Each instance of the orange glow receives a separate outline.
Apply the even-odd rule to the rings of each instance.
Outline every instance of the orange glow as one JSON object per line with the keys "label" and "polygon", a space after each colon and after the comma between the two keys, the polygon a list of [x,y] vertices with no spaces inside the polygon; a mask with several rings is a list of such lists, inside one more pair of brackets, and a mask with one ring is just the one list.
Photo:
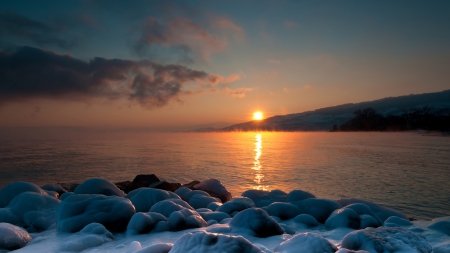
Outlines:
{"label": "orange glow", "polygon": [[262,112],[258,111],[256,112],[254,112],[253,116],[253,120],[262,120],[263,118],[263,116]]}

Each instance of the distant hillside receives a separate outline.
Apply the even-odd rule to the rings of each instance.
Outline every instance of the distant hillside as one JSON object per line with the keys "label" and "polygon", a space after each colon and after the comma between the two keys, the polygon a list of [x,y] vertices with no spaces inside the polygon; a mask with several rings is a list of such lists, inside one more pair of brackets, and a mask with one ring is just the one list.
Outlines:
{"label": "distant hillside", "polygon": [[271,131],[329,131],[335,125],[341,125],[355,117],[354,112],[358,110],[362,110],[368,108],[372,108],[382,115],[400,115],[406,112],[406,110],[413,108],[422,108],[426,106],[434,108],[450,108],[450,90],[446,90],[441,92],[402,96],[398,97],[390,97],[372,101],[357,103],[351,103],[304,112],[300,113],[276,116],[265,119],[261,121],[253,121],[232,125],[221,129],[221,131],[254,131],[258,130]]}

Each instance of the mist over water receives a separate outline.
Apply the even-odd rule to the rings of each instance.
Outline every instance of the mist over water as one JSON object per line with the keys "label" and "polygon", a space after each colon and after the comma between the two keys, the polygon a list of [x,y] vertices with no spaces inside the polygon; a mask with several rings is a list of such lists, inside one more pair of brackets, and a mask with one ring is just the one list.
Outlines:
{"label": "mist over water", "polygon": [[313,133],[246,132],[242,133],[153,133],[115,134],[111,133],[83,135],[79,134],[68,137],[36,138],[16,140],[7,140],[0,142],[0,187],[14,181],[27,181],[42,185],[47,183],[80,182],[92,177],[102,177],[114,182],[132,180],[136,174],[155,174],[166,181],[183,183],[211,178],[218,178],[236,198],[246,189],[281,190],[288,192],[294,189],[306,190],[321,198],[337,199],[351,197],[364,199],[394,208],[416,218],[431,218],[450,215],[450,189],[447,185],[450,180],[450,138],[438,136],[425,136],[415,133]]}

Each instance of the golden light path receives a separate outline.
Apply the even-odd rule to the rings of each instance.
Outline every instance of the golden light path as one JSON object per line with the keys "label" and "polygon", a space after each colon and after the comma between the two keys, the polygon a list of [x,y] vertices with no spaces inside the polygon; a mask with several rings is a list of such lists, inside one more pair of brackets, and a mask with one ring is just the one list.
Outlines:
{"label": "golden light path", "polygon": [[256,134],[255,139],[255,150],[254,148],[255,153],[254,164],[252,168],[255,172],[255,177],[254,181],[256,184],[253,188],[253,189],[262,190],[267,190],[267,186],[263,185],[263,180],[264,176],[262,172],[262,166],[260,162],[260,157],[262,153],[262,138],[261,134]]}

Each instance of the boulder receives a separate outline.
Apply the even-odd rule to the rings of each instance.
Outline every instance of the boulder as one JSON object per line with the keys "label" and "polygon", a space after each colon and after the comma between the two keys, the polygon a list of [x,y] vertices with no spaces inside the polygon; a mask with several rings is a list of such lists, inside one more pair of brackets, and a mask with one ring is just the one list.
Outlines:
{"label": "boulder", "polygon": [[218,198],[224,203],[232,199],[232,197],[231,193],[227,190],[223,184],[221,184],[219,180],[215,179],[210,179],[203,181],[193,186],[193,188],[207,192],[210,196]]}
{"label": "boulder", "polygon": [[287,196],[287,201],[291,202],[296,201],[298,201],[310,198],[316,198],[315,195],[312,194],[308,192],[301,190],[292,190]]}
{"label": "boulder", "polygon": [[115,196],[124,197],[126,194],[122,191],[115,185],[109,181],[105,179],[99,178],[92,178],[85,181],[81,184],[76,187],[74,191],[75,194],[100,194],[108,196]]}
{"label": "boulder", "polygon": [[332,229],[344,227],[354,229],[358,229],[360,228],[361,220],[359,216],[353,209],[347,208],[344,207],[336,210],[329,216],[325,223],[326,228],[328,229]]}
{"label": "boulder", "polygon": [[8,223],[0,223],[0,251],[6,250],[9,251],[16,250],[21,248],[28,244],[32,239],[28,232],[19,227],[13,225]]}
{"label": "boulder", "polygon": [[171,192],[163,190],[158,189],[146,188],[138,188],[128,193],[125,197],[129,199],[133,204],[135,206],[136,212],[149,212],[153,205],[163,200],[170,199],[179,199],[179,196]]}
{"label": "boulder", "polygon": [[269,215],[278,217],[282,220],[292,219],[293,218],[300,214],[300,210],[295,206],[288,203],[276,202],[271,204],[267,207],[267,211]]}
{"label": "boulder", "polygon": [[280,235],[284,233],[284,229],[278,224],[278,222],[268,215],[267,212],[262,209],[258,208],[251,208],[240,212],[235,215],[230,223],[230,227],[235,231],[245,230],[245,232],[250,232],[253,236],[262,238],[271,236],[276,235]]}
{"label": "boulder", "polygon": [[163,216],[164,215],[158,213],[152,212],[144,213],[141,212],[134,214],[129,222],[126,230],[126,234],[129,235],[145,234],[151,232],[155,227],[158,222],[163,221],[167,221],[167,218]]}
{"label": "boulder", "polygon": [[111,241],[113,240],[113,236],[111,232],[110,232],[102,225],[98,223],[91,223],[83,228],[80,232],[78,232],[76,236],[70,238],[66,241],[60,246],[60,251],[65,252],[79,252],[89,248],[95,247]]}
{"label": "boulder", "polygon": [[224,212],[231,215],[234,212],[239,212],[246,209],[255,207],[254,203],[251,199],[244,197],[233,198],[232,200],[225,203],[217,208],[216,211],[223,212]]}
{"label": "boulder", "polygon": [[153,188],[160,189],[168,191],[175,192],[179,187],[180,189],[181,185],[180,183],[171,183],[164,181],[157,181],[159,182],[155,182],[148,185],[149,188]]}
{"label": "boulder", "polygon": [[291,202],[291,204],[297,206],[302,214],[307,214],[312,215],[315,219],[321,223],[324,223],[332,212],[342,207],[340,204],[335,201],[326,199],[313,198],[310,198],[299,201]]}
{"label": "boulder", "polygon": [[60,195],[68,191],[59,184],[47,184],[43,186],[40,187],[43,189],[43,190],[56,192]]}
{"label": "boulder", "polygon": [[246,197],[252,200],[254,203],[256,207],[264,207],[269,205],[275,202],[286,202],[287,200],[287,194],[284,192],[280,190],[273,190],[269,192],[270,191],[257,190],[251,189],[253,190],[248,190],[241,194],[242,197]]}
{"label": "boulder", "polygon": [[274,252],[279,253],[294,253],[298,252],[319,253],[333,253],[337,251],[337,248],[320,234],[306,232],[308,233],[302,233],[298,234],[287,240],[283,242],[279,245],[275,247]]}
{"label": "boulder", "polygon": [[18,181],[19,182],[14,182],[7,185],[3,187],[0,191],[0,208],[6,207],[14,197],[24,192],[34,192],[40,194],[47,195],[47,193],[42,189],[38,186],[34,184],[28,182],[24,182]]}
{"label": "boulder", "polygon": [[195,185],[199,184],[201,182],[199,181],[196,180],[192,181],[189,183],[182,185],[182,187],[185,187],[190,189],[193,190]]}
{"label": "boulder", "polygon": [[209,225],[207,223],[196,211],[188,209],[183,209],[181,210],[172,212],[168,218],[168,222],[169,230],[174,231],[178,231],[187,229],[205,227]]}

